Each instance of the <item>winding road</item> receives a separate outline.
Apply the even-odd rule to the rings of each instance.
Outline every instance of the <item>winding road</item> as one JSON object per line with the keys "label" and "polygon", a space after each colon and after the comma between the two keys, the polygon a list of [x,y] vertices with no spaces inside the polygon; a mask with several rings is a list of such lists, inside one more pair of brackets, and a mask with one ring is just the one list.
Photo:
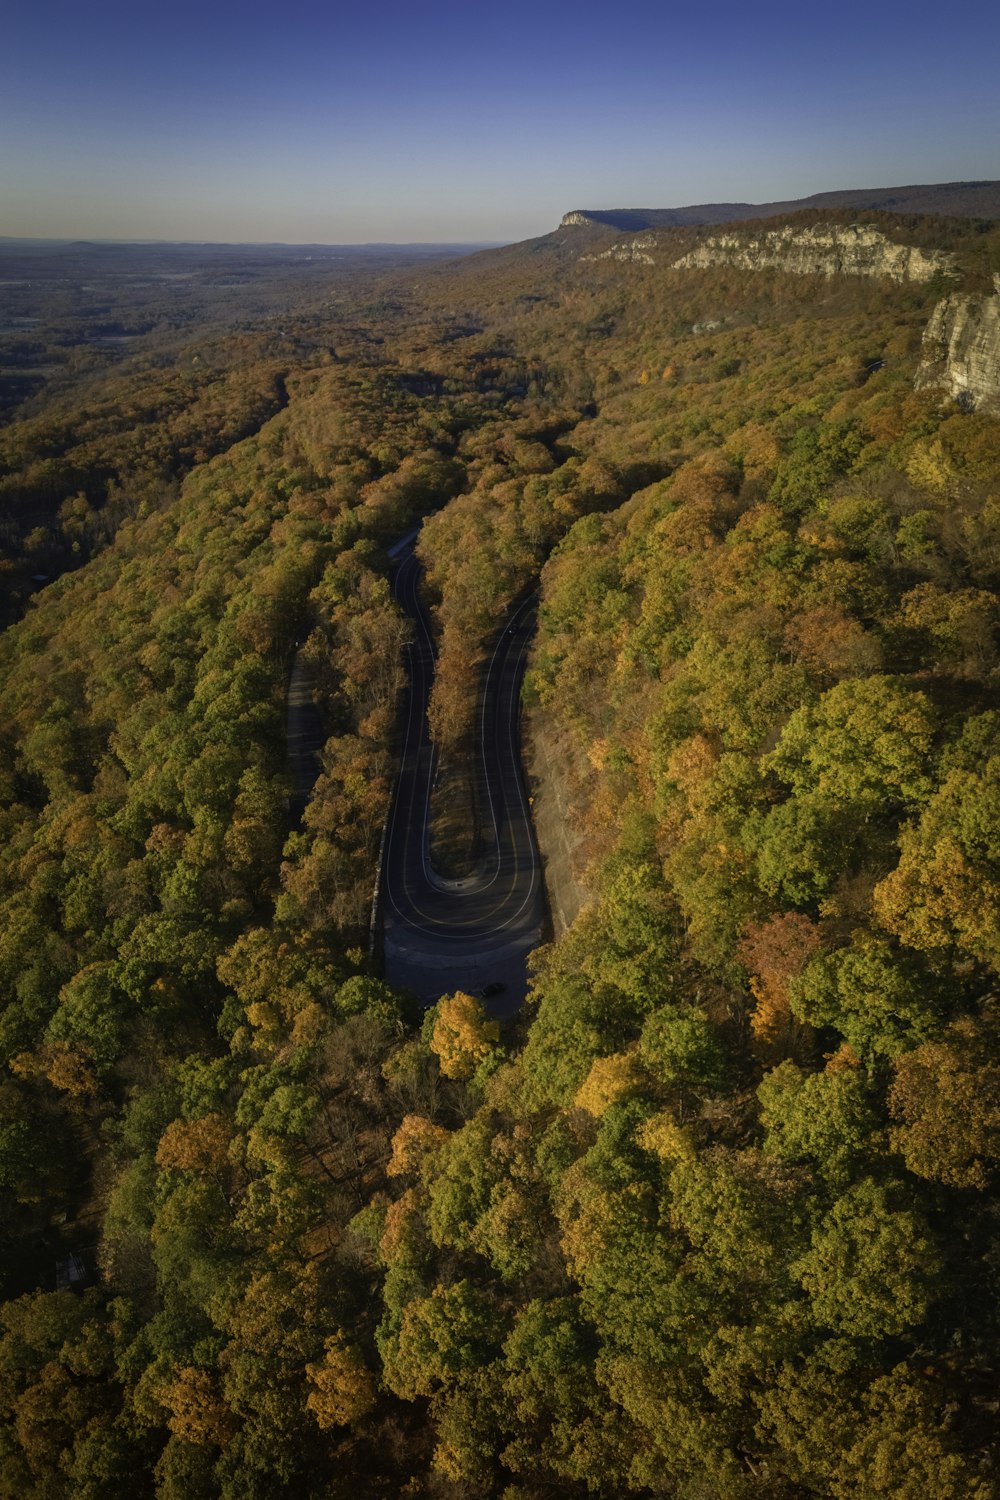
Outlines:
{"label": "winding road", "polygon": [[401,552],[392,580],[395,597],[415,622],[415,639],[409,650],[409,687],[405,711],[405,732],[395,796],[387,828],[382,867],[382,901],[385,973],[391,983],[411,990],[426,1004],[458,988],[475,993],[490,988],[487,1009],[501,1018],[516,1011],[525,993],[525,956],[540,942],[546,915],[544,886],[520,759],[520,688],[535,621],[535,602],[531,598],[513,610],[494,648],[483,679],[477,730],[477,786],[485,851],[474,874],[457,881],[438,876],[430,860],[428,822],[437,756],[427,726],[427,707],[433,678],[435,655],[429,620],[419,595],[420,568],[411,544]]}

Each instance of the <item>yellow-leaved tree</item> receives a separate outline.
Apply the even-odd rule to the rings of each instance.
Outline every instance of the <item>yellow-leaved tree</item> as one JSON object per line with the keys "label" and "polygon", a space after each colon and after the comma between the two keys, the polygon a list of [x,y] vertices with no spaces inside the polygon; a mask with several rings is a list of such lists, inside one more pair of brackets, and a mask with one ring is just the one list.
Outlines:
{"label": "yellow-leaved tree", "polygon": [[438,1004],[429,1043],[431,1050],[438,1056],[442,1073],[448,1078],[469,1079],[499,1041],[499,1024],[487,1016],[481,1002],[475,997],[460,991],[442,999]]}
{"label": "yellow-leaved tree", "polygon": [[173,1380],[159,1391],[160,1400],[170,1413],[167,1424],[174,1435],[193,1445],[225,1448],[236,1432],[237,1423],[232,1411],[219,1395],[212,1375],[206,1370],[188,1366],[176,1370]]}
{"label": "yellow-leaved tree", "polygon": [[362,1419],[372,1411],[377,1401],[377,1390],[374,1376],[366,1366],[359,1351],[338,1332],[326,1339],[323,1361],[306,1365],[306,1373],[312,1387],[305,1403],[322,1429],[349,1425]]}

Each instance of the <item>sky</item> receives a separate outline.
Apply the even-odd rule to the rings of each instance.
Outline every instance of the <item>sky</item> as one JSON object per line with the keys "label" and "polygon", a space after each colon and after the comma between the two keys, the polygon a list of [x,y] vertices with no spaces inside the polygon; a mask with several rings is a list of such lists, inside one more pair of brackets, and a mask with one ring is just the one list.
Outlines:
{"label": "sky", "polygon": [[0,235],[75,238],[312,242],[510,242],[550,231],[571,208],[664,207],[711,201],[769,201],[835,189],[1000,177],[1000,4],[969,0],[952,12],[899,0],[844,0],[822,7],[782,0],[655,0],[509,0],[504,5],[446,0],[268,0],[9,0],[0,43]]}

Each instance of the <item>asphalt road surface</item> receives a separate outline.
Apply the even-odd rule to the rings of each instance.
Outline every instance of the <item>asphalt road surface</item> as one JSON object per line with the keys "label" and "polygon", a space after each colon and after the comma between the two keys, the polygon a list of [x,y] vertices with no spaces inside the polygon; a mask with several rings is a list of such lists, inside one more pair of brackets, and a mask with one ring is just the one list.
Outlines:
{"label": "asphalt road surface", "polygon": [[402,554],[392,580],[395,596],[415,622],[415,641],[409,649],[410,677],[401,763],[383,856],[382,889],[385,970],[388,981],[414,992],[426,1004],[459,988],[472,993],[503,986],[483,1000],[492,1014],[503,1017],[514,1013],[525,995],[525,956],[541,939],[546,913],[544,886],[520,757],[520,688],[536,615],[533,599],[513,610],[496,642],[486,670],[478,712],[476,772],[483,852],[475,873],[461,880],[444,879],[434,870],[429,853],[428,821],[436,758],[427,725],[427,708],[434,670],[434,650],[429,621],[419,596],[420,568],[411,546]]}

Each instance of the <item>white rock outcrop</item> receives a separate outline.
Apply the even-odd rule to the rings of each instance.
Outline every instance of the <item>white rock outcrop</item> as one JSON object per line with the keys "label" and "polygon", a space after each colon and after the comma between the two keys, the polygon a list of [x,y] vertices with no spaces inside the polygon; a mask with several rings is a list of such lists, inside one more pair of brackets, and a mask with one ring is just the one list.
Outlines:
{"label": "white rock outcrop", "polygon": [[973,408],[1000,413],[1000,277],[994,277],[995,294],[953,294],[937,304],[923,336],[924,357],[916,376],[916,388],[943,387],[951,397]]}
{"label": "white rock outcrop", "polygon": [[646,238],[637,238],[615,244],[608,249],[595,255],[586,255],[579,258],[584,261],[593,261],[611,259],[624,262],[630,262],[655,265],[654,257],[647,252],[657,244],[655,237],[650,236]]}
{"label": "white rock outcrop", "polygon": [[951,271],[955,257],[948,252],[922,249],[894,242],[872,227],[854,225],[823,225],[809,228],[786,226],[749,235],[731,233],[712,237],[673,264],[673,269],[696,269],[725,264],[754,271],[769,267],[796,274],[831,276],[837,274],[882,277],[899,282],[927,282],[936,274]]}

